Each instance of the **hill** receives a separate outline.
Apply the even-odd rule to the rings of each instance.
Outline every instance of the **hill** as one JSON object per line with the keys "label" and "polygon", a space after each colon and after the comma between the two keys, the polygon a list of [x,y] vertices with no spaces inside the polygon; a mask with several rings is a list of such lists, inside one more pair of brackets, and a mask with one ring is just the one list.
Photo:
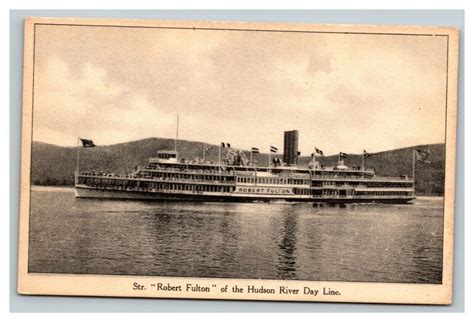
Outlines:
{"label": "hill", "polygon": [[[426,195],[442,195],[444,191],[444,164],[445,148],[444,144],[432,144],[374,153],[366,159],[366,167],[375,169],[377,174],[394,176],[405,175],[411,176],[412,168],[412,154],[413,148],[430,149],[432,154],[432,164],[417,163],[416,183],[417,194]],[[117,173],[125,173],[133,171],[137,165],[143,165],[147,163],[149,157],[154,156],[157,150],[174,149],[174,139],[150,138],[121,144],[80,149],[80,170],[105,170]],[[39,185],[74,185],[74,172],[76,168],[77,148],[73,147],[64,147],[38,142],[33,142],[32,149],[32,161],[31,174],[32,184]],[[218,162],[218,146],[198,142],[181,140],[178,144],[180,158],[192,159],[203,156],[204,147],[208,147],[205,159]],[[346,159],[346,166],[361,165],[361,156],[349,154]],[[318,157],[319,161],[326,166],[336,164],[338,155],[324,157]],[[263,166],[268,164],[268,154],[258,154],[253,156],[257,164]],[[307,156],[299,159],[299,164],[307,164],[311,158]]]}

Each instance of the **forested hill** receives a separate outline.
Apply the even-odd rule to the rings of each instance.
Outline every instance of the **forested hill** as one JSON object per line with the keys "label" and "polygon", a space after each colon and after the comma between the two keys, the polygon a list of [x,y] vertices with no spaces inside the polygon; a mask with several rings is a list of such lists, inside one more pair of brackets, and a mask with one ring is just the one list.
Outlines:
{"label": "forested hill", "polygon": [[[411,176],[412,168],[412,152],[414,148],[429,149],[432,155],[431,164],[417,163],[416,181],[417,194],[430,195],[442,195],[444,190],[444,164],[445,148],[444,144],[432,144],[375,153],[366,159],[366,168],[375,168],[377,175],[388,175],[392,176],[407,175]],[[117,173],[125,173],[133,171],[137,165],[145,165],[150,157],[154,156],[157,150],[174,149],[174,139],[150,138],[141,140],[107,146],[99,146],[92,148],[80,148],[80,170],[105,170]],[[32,183],[38,185],[74,185],[74,172],[76,168],[77,148],[73,147],[64,147],[38,142],[33,142],[32,153]],[[218,158],[218,145],[211,145],[200,142],[186,141],[182,140],[178,142],[179,158],[195,159],[203,157],[203,149],[207,147],[206,159],[217,162]],[[346,159],[346,166],[361,165],[361,156],[349,154]],[[336,164],[338,156],[334,155],[318,158],[323,165],[327,166]],[[254,159],[258,165],[264,166],[268,164],[268,154],[254,154]],[[311,157],[300,157],[299,164],[306,164]]]}

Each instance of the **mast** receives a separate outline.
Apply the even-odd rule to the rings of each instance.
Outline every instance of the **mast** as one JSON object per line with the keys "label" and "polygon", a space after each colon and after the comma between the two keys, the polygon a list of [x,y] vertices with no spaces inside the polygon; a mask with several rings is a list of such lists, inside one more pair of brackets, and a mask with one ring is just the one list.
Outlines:
{"label": "mast", "polygon": [[179,113],[177,116],[176,134],[175,139],[175,151],[177,152],[178,137],[179,133]]}
{"label": "mast", "polygon": [[80,148],[80,139],[78,136],[77,141],[77,151],[76,168],[76,173],[79,174],[79,164]]}
{"label": "mast", "polygon": [[413,191],[415,194],[415,182],[416,166],[416,162],[415,153],[416,149],[413,150],[412,161],[412,173],[413,187]]}
{"label": "mast", "polygon": [[362,154],[362,171],[365,171],[365,149]]}

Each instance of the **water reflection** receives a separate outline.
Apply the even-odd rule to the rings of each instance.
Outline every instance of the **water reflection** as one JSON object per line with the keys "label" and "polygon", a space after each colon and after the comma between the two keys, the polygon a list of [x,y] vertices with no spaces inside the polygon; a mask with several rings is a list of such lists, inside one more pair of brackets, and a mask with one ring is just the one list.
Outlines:
{"label": "water reflection", "polygon": [[278,245],[278,261],[277,265],[278,269],[278,279],[296,279],[296,254],[295,256],[297,239],[296,240],[297,230],[297,219],[295,215],[296,214],[286,213],[284,215],[282,227],[283,232],[281,241]]}
{"label": "water reflection", "polygon": [[442,271],[442,250],[443,208],[441,199],[417,200],[416,204],[408,206],[386,205],[351,205],[346,208],[330,207],[316,207],[306,204],[252,204],[152,203],[117,201],[76,200],[72,190],[32,190],[32,212],[30,220],[29,259],[29,272],[148,275],[228,278],[360,281],[414,283],[441,283]]}

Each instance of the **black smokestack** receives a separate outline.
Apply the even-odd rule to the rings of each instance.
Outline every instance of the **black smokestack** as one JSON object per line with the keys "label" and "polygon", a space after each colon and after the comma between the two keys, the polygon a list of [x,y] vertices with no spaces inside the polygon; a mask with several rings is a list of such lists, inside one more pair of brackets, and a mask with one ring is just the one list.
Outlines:
{"label": "black smokestack", "polygon": [[298,132],[297,130],[294,130],[290,131],[285,131],[284,134],[284,149],[283,162],[289,165],[296,165],[298,162]]}

